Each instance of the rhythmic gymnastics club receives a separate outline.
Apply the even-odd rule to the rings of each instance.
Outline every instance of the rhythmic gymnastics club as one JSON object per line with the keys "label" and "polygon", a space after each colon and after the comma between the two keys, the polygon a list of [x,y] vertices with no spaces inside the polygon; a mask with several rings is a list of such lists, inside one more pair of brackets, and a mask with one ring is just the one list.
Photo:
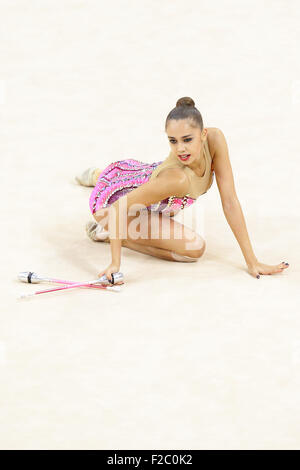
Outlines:
{"label": "rhythmic gymnastics club", "polygon": [[[77,287],[81,287],[85,285],[99,284],[99,279],[98,279],[91,281],[87,281],[83,283],[80,283],[70,284],[66,286],[60,287],[53,289],[44,290],[40,291],[35,291],[34,293],[28,294],[21,294],[18,298],[20,299],[44,293],[52,292],[60,290],[64,290],[73,288]],[[104,286],[98,285],[101,289],[113,291],[118,292],[121,290],[120,286]]]}
{"label": "rhythmic gymnastics club", "polygon": [[[37,283],[45,281],[46,282],[64,284],[74,284],[79,282],[77,281],[72,281],[40,276],[37,273],[28,271],[29,272],[20,272],[18,275],[18,279],[23,282],[30,283]],[[118,272],[116,273],[112,273],[113,282],[109,281],[105,274],[99,278],[99,283],[106,285],[116,284],[118,282],[123,281],[124,277],[122,272]],[[86,285],[86,287],[90,287],[99,288],[99,285]]]}

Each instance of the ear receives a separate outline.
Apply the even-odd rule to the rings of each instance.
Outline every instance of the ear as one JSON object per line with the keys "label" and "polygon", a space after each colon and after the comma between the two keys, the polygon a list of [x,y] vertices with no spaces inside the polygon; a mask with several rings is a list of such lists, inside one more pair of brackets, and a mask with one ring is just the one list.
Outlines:
{"label": "ear", "polygon": [[201,140],[204,142],[207,138],[208,130],[207,128],[203,128],[202,132],[201,133]]}

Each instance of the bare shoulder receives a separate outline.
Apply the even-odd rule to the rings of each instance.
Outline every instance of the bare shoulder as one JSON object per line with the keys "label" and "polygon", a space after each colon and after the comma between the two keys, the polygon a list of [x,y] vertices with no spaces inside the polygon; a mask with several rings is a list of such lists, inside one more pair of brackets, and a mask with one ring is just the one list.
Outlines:
{"label": "bare shoulder", "polygon": [[222,136],[224,140],[224,135],[220,128],[213,127],[208,127],[207,140],[210,152],[213,160],[216,153],[216,151],[222,140]]}
{"label": "bare shoulder", "polygon": [[213,127],[209,127],[207,128],[208,132],[207,137],[213,142],[215,138],[222,134],[222,132],[220,128]]}

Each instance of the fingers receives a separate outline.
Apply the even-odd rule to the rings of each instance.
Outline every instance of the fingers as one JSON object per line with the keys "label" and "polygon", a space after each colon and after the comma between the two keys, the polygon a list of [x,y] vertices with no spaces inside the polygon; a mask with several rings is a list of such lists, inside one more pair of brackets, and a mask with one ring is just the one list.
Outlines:
{"label": "fingers", "polygon": [[289,263],[283,262],[277,265],[269,265],[261,264],[251,271],[250,272],[251,275],[259,279],[261,274],[262,275],[271,275],[276,273],[280,273],[289,266]]}
{"label": "fingers", "polygon": [[265,265],[264,270],[263,268],[260,272],[260,274],[265,274],[272,275],[270,274],[280,273],[289,266],[288,263],[283,262],[277,265],[270,265],[272,266]]}
{"label": "fingers", "polygon": [[289,267],[289,264],[285,262],[283,262],[278,265],[277,266],[278,270],[275,272],[281,272],[285,269]]}
{"label": "fingers", "polygon": [[283,262],[279,265],[283,268],[284,268],[284,269],[289,267],[289,263]]}
{"label": "fingers", "polygon": [[108,280],[112,283],[112,272],[111,270],[107,270],[105,273]]}
{"label": "fingers", "polygon": [[111,281],[111,277],[110,273],[109,273],[105,271],[104,271],[100,273],[99,273],[97,277],[100,278],[105,275],[106,275],[107,279]]}
{"label": "fingers", "polygon": [[260,277],[259,272],[256,270],[252,271],[250,271],[250,274],[254,277],[259,279]]}
{"label": "fingers", "polygon": [[112,274],[113,273],[117,272],[115,271],[114,271],[110,268],[107,269],[99,273],[98,276],[100,279],[104,274],[108,280],[112,283],[113,283]]}

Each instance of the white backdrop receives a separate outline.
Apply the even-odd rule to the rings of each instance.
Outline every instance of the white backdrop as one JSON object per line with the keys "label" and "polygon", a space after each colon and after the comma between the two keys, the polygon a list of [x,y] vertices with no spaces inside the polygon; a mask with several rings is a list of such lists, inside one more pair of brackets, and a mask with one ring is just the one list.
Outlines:
{"label": "white backdrop", "polygon": [[[1,0],[0,61],[1,249],[3,290],[0,334],[1,410],[0,438],[1,448],[114,448],[118,449],[191,448],[299,448],[299,380],[300,349],[299,290],[299,124],[300,104],[299,25],[300,6],[296,0],[239,1],[235,0],[188,1]],[[243,210],[254,251],[259,260],[272,265],[288,260],[291,268],[280,274],[256,279],[248,275],[242,253],[224,217],[216,182],[197,202],[197,209],[202,210],[207,251],[197,263],[172,263],[123,248],[121,269],[127,280],[121,294],[82,290],[41,295],[22,302],[15,300],[18,292],[32,292],[41,286],[22,285],[16,280],[17,272],[25,270],[71,279],[93,279],[110,261],[109,245],[89,241],[83,228],[90,215],[88,203],[90,189],[76,186],[73,176],[93,164],[103,168],[116,159],[135,158],[145,162],[162,161],[170,151],[164,128],[166,116],[181,96],[192,96],[206,127],[220,127],[227,140],[237,193]]]}

